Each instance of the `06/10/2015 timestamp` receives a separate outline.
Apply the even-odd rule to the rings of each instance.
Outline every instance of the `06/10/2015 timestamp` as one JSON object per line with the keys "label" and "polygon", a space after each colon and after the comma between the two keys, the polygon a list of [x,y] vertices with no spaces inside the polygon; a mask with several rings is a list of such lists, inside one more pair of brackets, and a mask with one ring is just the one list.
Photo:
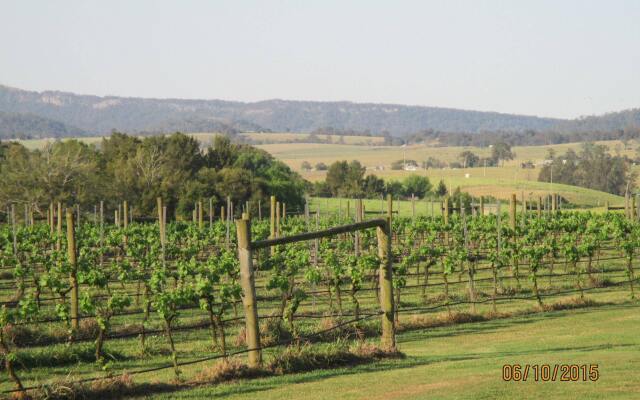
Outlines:
{"label": "06/10/2015 timestamp", "polygon": [[598,380],[600,376],[598,368],[598,364],[504,364],[502,370],[502,379],[505,381],[524,382],[529,380],[536,382],[553,382],[557,381],[572,382],[587,382],[589,381],[594,382]]}

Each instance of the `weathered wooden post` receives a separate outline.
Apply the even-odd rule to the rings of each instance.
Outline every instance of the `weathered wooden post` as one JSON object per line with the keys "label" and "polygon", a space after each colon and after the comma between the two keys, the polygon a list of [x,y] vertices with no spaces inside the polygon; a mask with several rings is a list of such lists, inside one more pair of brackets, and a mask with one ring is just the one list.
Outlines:
{"label": "weathered wooden post", "polygon": [[198,201],[198,225],[201,230],[204,228],[203,211],[203,206],[202,201]]}
{"label": "weathered wooden post", "polygon": [[443,211],[444,221],[445,225],[448,225],[449,219],[449,197],[447,196],[446,195],[443,201]]}
{"label": "weathered wooden post", "polygon": [[516,195],[514,192],[511,196],[510,201],[510,225],[511,229],[515,231],[516,227]]}
{"label": "weathered wooden post", "polygon": [[56,250],[59,251],[61,250],[62,224],[62,207],[61,202],[57,202],[57,237]]}
{"label": "weathered wooden post", "polygon": [[15,204],[11,203],[11,216],[13,247],[13,252],[14,256],[17,255],[17,227]]}
{"label": "weathered wooden post", "polygon": [[381,340],[381,346],[385,349],[390,350],[394,350],[396,345],[395,340],[394,311],[394,305],[392,275],[391,233],[392,219],[392,196],[387,195],[388,210],[385,227],[377,227],[378,255],[380,260],[379,277],[381,316],[382,333]]}
{"label": "weathered wooden post", "polygon": [[162,247],[164,247],[164,240],[165,236],[164,231],[163,210],[163,204],[162,199],[161,197],[157,197],[157,207],[158,215],[159,229],[160,239]]}
{"label": "weathered wooden post", "polygon": [[280,234],[280,227],[281,213],[280,202],[276,202],[276,236],[277,238]]}
{"label": "weathered wooden post", "polygon": [[249,367],[256,368],[260,366],[262,362],[262,356],[259,331],[254,272],[252,263],[251,236],[251,228],[249,219],[240,219],[236,221],[238,245],[238,254],[240,265],[240,277],[243,294],[242,298],[244,309],[245,318],[246,340],[248,350],[248,355]]}
{"label": "weathered wooden post", "polygon": [[276,237],[276,208],[277,206],[276,201],[276,197],[274,196],[270,196],[270,238],[272,239]]}
{"label": "weathered wooden post", "polygon": [[49,210],[50,218],[50,233],[52,236],[55,231],[55,222],[54,213],[55,215],[54,205],[52,201],[50,204]]}
{"label": "weathered wooden post", "polygon": [[554,215],[557,210],[557,194],[555,193],[552,194],[552,199],[551,210]]}
{"label": "weathered wooden post", "polygon": [[71,327],[74,332],[79,328],[79,303],[78,292],[77,269],[77,256],[75,236],[74,214],[72,208],[67,208],[66,211],[67,235],[67,251],[69,264],[71,268],[69,275],[70,285],[70,309]]}
{"label": "weathered wooden post", "polygon": [[[129,215],[128,202],[125,200],[123,203],[123,225],[125,230],[127,230],[128,226],[129,219]],[[126,233],[123,237],[123,242],[126,247],[128,240]]]}
{"label": "weathered wooden post", "polygon": [[480,202],[479,206],[480,208],[479,213],[480,211],[480,216],[484,216],[485,212],[484,211],[484,200],[483,196],[480,196]]}
{"label": "weathered wooden post", "polygon": [[[283,202],[282,205],[282,212],[281,217],[283,223],[286,219],[286,203]],[[277,230],[280,231],[280,229]]]}
{"label": "weathered wooden post", "polygon": [[[354,234],[354,252],[356,257],[360,257],[360,234],[357,230]],[[361,222],[362,220],[362,215],[361,211],[362,205],[362,199],[357,199],[356,202],[356,222]]]}

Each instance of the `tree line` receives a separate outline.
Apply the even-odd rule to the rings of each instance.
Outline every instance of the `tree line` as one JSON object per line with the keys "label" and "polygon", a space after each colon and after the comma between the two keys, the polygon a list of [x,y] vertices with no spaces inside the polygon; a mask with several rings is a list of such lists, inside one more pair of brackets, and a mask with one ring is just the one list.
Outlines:
{"label": "tree line", "polygon": [[551,148],[546,158],[550,161],[540,169],[538,181],[553,182],[589,188],[623,196],[626,192],[634,189],[637,175],[631,168],[632,161],[625,156],[611,155],[606,146],[590,143],[584,143],[579,153],[569,148],[564,154],[558,155]]}
{"label": "tree line", "polygon": [[377,198],[384,195],[390,194],[395,198],[407,198],[413,196],[423,198],[429,195],[443,196],[447,194],[447,188],[442,180],[435,188],[427,177],[415,175],[410,176],[402,182],[391,180],[386,181],[373,174],[366,175],[366,168],[357,160],[349,161],[344,160],[332,163],[328,168],[325,180],[307,184],[310,195],[321,197]]}
{"label": "tree line", "polygon": [[0,142],[0,208],[4,211],[9,204],[26,204],[37,212],[42,212],[52,201],[93,207],[101,201],[112,208],[126,199],[138,215],[153,216],[157,197],[162,197],[170,214],[179,217],[190,217],[195,202],[212,200],[216,208],[225,204],[228,195],[236,205],[250,201],[254,208],[260,199],[265,207],[270,195],[275,195],[293,209],[301,207],[304,201],[305,181],[287,166],[266,152],[247,145],[232,143],[227,136],[217,136],[211,146],[202,149],[196,139],[180,133],[167,136],[136,137],[116,132],[96,146],[75,140],[55,141],[38,150],[30,150],[16,142]]}

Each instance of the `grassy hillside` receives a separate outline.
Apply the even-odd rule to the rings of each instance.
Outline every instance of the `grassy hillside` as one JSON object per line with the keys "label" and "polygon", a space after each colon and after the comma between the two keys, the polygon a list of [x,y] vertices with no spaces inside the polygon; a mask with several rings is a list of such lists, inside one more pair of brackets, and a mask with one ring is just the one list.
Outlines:
{"label": "grassy hillside", "polygon": [[[573,203],[584,206],[603,206],[607,201],[613,204],[622,204],[622,197],[594,190],[567,185],[538,182],[539,165],[537,169],[521,169],[520,164],[526,161],[541,163],[545,158],[549,149],[554,149],[558,155],[570,149],[579,151],[581,143],[574,143],[551,146],[536,146],[514,147],[515,159],[505,163],[504,167],[471,168],[463,169],[434,169],[413,171],[391,170],[390,165],[394,160],[411,159],[421,162],[431,156],[445,162],[457,161],[460,153],[468,149],[484,158],[490,155],[490,148],[464,147],[438,147],[419,145],[406,147],[341,145],[333,144],[274,144],[258,146],[274,155],[302,174],[303,178],[313,181],[324,180],[326,171],[301,171],[300,166],[303,161],[307,161],[314,165],[319,162],[330,163],[341,160],[358,160],[368,169],[368,173],[387,179],[402,180],[413,174],[427,176],[435,185],[441,178],[452,191],[457,187],[474,195],[491,196],[505,200],[513,193],[535,198],[553,191],[558,193]],[[608,146],[611,152],[635,156],[635,144],[624,147],[620,141],[598,142]]]}

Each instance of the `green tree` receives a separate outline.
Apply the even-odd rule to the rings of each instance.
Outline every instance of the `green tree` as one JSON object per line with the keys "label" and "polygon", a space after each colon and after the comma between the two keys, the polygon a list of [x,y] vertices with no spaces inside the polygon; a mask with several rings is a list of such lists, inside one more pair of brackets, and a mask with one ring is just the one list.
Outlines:
{"label": "green tree", "polygon": [[441,179],[438,184],[435,190],[436,195],[440,196],[441,197],[446,196],[448,192],[447,188],[443,180]]}
{"label": "green tree", "polygon": [[329,168],[327,174],[326,181],[332,196],[355,197],[362,195],[362,184],[366,170],[364,166],[361,165],[359,161],[354,160],[349,163],[343,160],[334,162]]}
{"label": "green tree", "polygon": [[515,156],[515,154],[512,150],[510,145],[505,142],[498,142],[493,144],[492,149],[492,153],[491,158],[495,161],[495,165],[501,163],[502,166],[504,166],[504,161],[513,160]]}
{"label": "green tree", "polygon": [[472,152],[467,150],[468,151],[463,151],[458,157],[460,160],[463,168],[470,168],[479,166],[480,161],[480,157],[479,156]]}
{"label": "green tree", "polygon": [[377,198],[381,195],[385,193],[385,183],[383,179],[379,178],[375,175],[369,175],[364,178],[363,184],[363,188],[364,196],[368,198]]}
{"label": "green tree", "polygon": [[407,196],[415,195],[419,198],[424,198],[431,189],[431,184],[428,178],[423,176],[415,175],[410,175],[404,182],[404,195]]}

